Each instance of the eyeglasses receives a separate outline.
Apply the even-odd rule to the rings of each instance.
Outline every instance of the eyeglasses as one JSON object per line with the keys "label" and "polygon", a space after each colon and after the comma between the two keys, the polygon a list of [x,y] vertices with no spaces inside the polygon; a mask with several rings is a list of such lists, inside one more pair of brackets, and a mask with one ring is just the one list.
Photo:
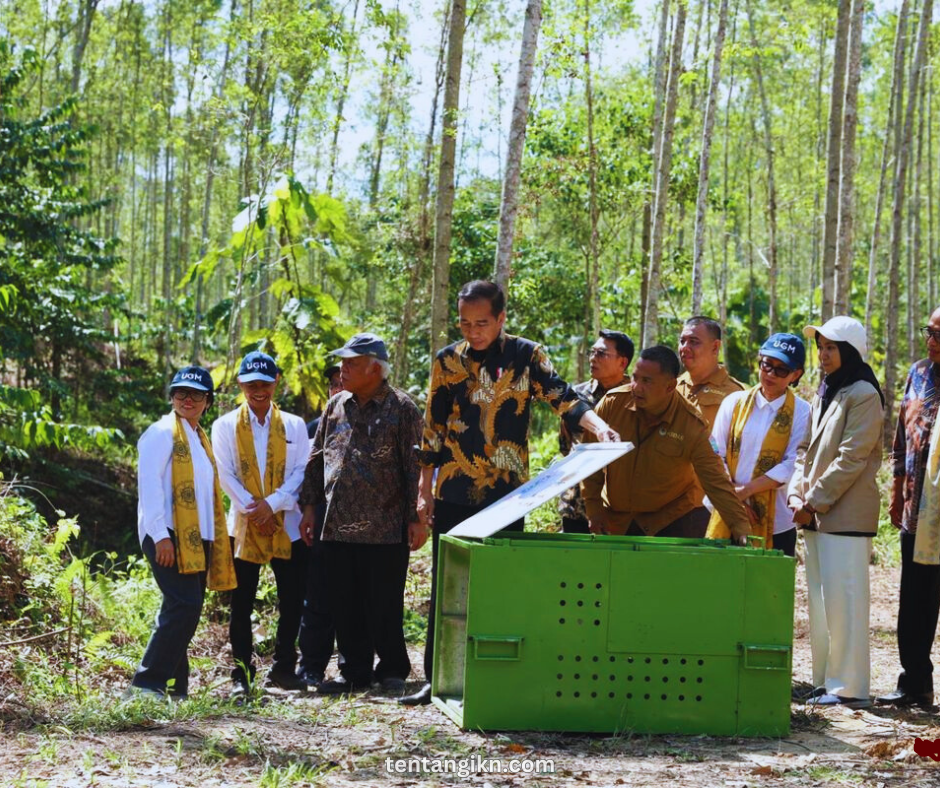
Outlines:
{"label": "eyeglasses", "polygon": [[764,357],[759,360],[759,366],[761,370],[780,378],[784,378],[791,374],[792,370],[785,366],[776,366]]}
{"label": "eyeglasses", "polygon": [[618,356],[619,354],[610,353],[610,352],[602,349],[592,348],[589,352],[590,358],[599,358],[597,359],[612,358]]}
{"label": "eyeglasses", "polygon": [[921,332],[924,337],[925,341],[929,342],[932,338],[936,342],[940,343],[940,330],[931,329],[929,326],[925,326],[921,328]]}
{"label": "eyeglasses", "polygon": [[188,398],[195,403],[201,403],[205,401],[207,397],[207,393],[184,389],[175,389],[172,395],[174,399],[180,402],[184,401]]}

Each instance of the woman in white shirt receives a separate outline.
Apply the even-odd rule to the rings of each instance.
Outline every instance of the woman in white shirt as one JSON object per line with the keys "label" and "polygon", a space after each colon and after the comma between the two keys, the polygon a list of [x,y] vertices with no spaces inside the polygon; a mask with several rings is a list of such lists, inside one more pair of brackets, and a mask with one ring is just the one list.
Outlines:
{"label": "woman in white shirt", "polygon": [[[788,484],[793,473],[799,444],[805,433],[810,414],[810,405],[789,390],[803,375],[806,355],[803,341],[793,334],[777,333],[767,339],[759,350],[759,384],[751,389],[734,393],[725,398],[716,416],[711,436],[712,442],[728,469],[737,494],[747,508],[752,524],[752,533],[764,537],[766,546],[781,550],[791,557],[795,555],[796,529],[786,500]],[[726,538],[724,525],[717,513],[713,513],[707,534],[708,538]]]}
{"label": "woman in white shirt", "polygon": [[877,475],[881,462],[884,397],[874,372],[864,360],[867,354],[866,331],[859,321],[847,316],[835,316],[821,326],[806,326],[804,336],[815,339],[825,377],[812,403],[811,428],[803,439],[789,490],[789,503],[795,523],[804,528],[806,580],[815,695],[809,702],[818,705],[844,704],[856,709],[870,706],[869,559],[872,539],[878,528],[880,497]]}
{"label": "woman in white shirt", "polygon": [[149,427],[138,441],[138,533],[142,548],[164,598],[149,642],[128,693],[183,697],[188,695],[189,675],[188,647],[199,623],[206,587],[221,590],[234,588],[234,574],[217,473],[209,441],[199,425],[200,418],[213,402],[213,385],[209,371],[192,365],[175,373],[170,386],[171,412]]}

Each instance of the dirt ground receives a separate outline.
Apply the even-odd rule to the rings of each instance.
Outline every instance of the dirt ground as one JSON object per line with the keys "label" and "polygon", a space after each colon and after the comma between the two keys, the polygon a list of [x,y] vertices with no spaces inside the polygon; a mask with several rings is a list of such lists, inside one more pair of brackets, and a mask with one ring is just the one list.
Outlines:
{"label": "dirt ground", "polygon": [[[355,786],[516,785],[557,786],[572,784],[603,786],[801,786],[860,785],[876,787],[940,786],[940,764],[914,752],[914,738],[940,741],[940,715],[917,711],[831,709],[818,712],[792,705],[792,733],[784,739],[719,738],[703,736],[590,735],[462,732],[434,707],[407,709],[375,692],[348,700],[286,694],[265,696],[258,714],[247,714],[221,702],[215,715],[188,716],[186,702],[173,710],[154,702],[151,720],[128,731],[91,734],[50,727],[3,731],[0,753],[0,783],[4,786],[60,786],[67,788],[106,786],[198,787],[324,785],[340,788]],[[876,694],[892,689],[896,676],[897,660],[894,627],[899,569],[872,566],[872,691]],[[466,775],[388,773],[386,758],[473,758],[497,759],[507,768],[513,760],[550,760],[555,771],[550,774],[496,774],[493,769]],[[803,567],[799,567],[793,685],[807,685],[811,677]],[[227,688],[217,675],[214,693],[221,698]],[[413,664],[421,665],[420,652],[413,650]]]}

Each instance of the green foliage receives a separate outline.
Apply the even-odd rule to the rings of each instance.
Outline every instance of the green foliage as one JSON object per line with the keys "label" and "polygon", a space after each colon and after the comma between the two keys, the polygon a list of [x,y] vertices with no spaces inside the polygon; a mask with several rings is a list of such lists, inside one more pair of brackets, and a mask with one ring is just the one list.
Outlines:
{"label": "green foliage", "polygon": [[[233,221],[233,233],[225,246],[211,248],[203,258],[192,266],[179,285],[182,289],[197,280],[210,278],[220,263],[232,264],[241,272],[265,256],[271,260],[268,269],[280,275],[269,284],[269,293],[278,306],[272,325],[243,331],[238,342],[238,354],[257,349],[270,353],[277,359],[288,391],[296,398],[305,398],[314,409],[327,400],[327,385],[322,372],[330,362],[327,353],[344,343],[349,333],[341,326],[337,302],[318,285],[307,282],[301,273],[301,264],[309,254],[336,255],[338,248],[354,246],[354,240],[347,229],[347,217],[343,204],[326,194],[311,195],[300,182],[291,176],[283,176],[263,199],[251,198]],[[209,320],[221,330],[234,328],[239,313],[235,308],[244,296],[238,281],[232,298],[225,298],[209,311]],[[228,362],[215,368],[212,373],[217,384],[224,385],[234,377],[238,358],[230,352]]]}
{"label": "green foliage", "polygon": [[90,277],[107,271],[119,261],[115,253],[116,240],[105,240],[83,227],[107,204],[101,200],[90,200],[76,179],[84,170],[89,131],[73,121],[77,103],[73,98],[32,118],[20,118],[25,78],[40,65],[35,53],[26,49],[19,60],[14,60],[7,42],[0,40],[0,206],[0,322],[0,342],[7,357],[19,365],[27,382],[35,382],[42,393],[48,393],[55,413],[64,397],[64,372],[74,355],[100,356],[99,342],[106,340],[95,317],[103,310],[120,309],[121,299],[92,285]]}

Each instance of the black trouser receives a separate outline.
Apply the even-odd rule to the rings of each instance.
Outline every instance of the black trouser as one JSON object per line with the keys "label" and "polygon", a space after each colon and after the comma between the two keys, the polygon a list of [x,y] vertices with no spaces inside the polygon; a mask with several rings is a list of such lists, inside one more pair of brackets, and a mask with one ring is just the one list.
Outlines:
{"label": "black trouser", "polygon": [[[425,680],[430,684],[433,674],[433,654],[434,638],[439,539],[441,534],[445,534],[473,515],[483,510],[487,506],[467,506],[434,499],[434,520],[432,536],[432,567],[431,592],[424,662]],[[524,528],[524,518],[512,523],[500,532],[522,532]]]}
{"label": "black trouser", "polygon": [[795,557],[795,552],[797,537],[797,528],[793,528],[780,533],[773,534],[773,549],[782,550],[786,556]]}
{"label": "black trouser", "polygon": [[[326,563],[324,543],[320,539],[322,531],[325,506],[318,506],[315,515],[314,541],[308,551],[308,561],[306,579],[306,592],[298,642],[300,653],[300,670],[304,673],[324,675],[334,649],[335,631],[329,598],[330,588],[326,578]],[[340,655],[339,663],[342,668],[342,656]]]}
{"label": "black trouser", "polygon": [[[155,580],[164,597],[156,619],[155,626],[140,664],[132,681],[133,686],[184,697],[188,694],[189,666],[187,651],[198,625],[203,605],[206,583],[206,572],[180,574],[177,562],[168,568],[156,564],[154,541],[147,535],[142,542],[142,549],[151,566]],[[204,542],[207,566],[209,562],[209,542]]]}
{"label": "black trouser", "polygon": [[588,521],[586,519],[562,517],[562,532],[567,533],[573,533],[588,534],[590,533]]}
{"label": "black trouser", "polygon": [[[373,679],[398,678],[407,679],[411,669],[403,632],[404,591],[410,551],[407,544],[364,544],[328,541],[323,543],[326,566],[326,579],[330,589],[329,598],[335,626],[338,647],[343,657],[340,671],[346,680],[356,686],[368,686]],[[374,654],[380,659],[373,672]]]}
{"label": "black trouser", "polygon": [[[654,536],[661,537],[694,538],[704,538],[710,514],[706,507],[699,507],[681,516],[658,531]],[[642,536],[647,535],[634,520],[628,528],[625,535],[634,536]]]}
{"label": "black trouser", "polygon": [[930,654],[937,627],[940,604],[940,566],[918,564],[913,561],[915,534],[901,531],[900,540],[902,561],[897,632],[899,654],[902,670],[896,687],[900,690],[912,694],[933,694],[932,664]]}
{"label": "black trouser", "polygon": [[[307,555],[307,546],[299,539],[292,542],[290,559],[271,558],[270,564],[276,580],[279,614],[275,642],[273,673],[288,675],[294,673],[297,659],[296,643],[303,609]],[[255,603],[261,565],[236,558],[234,562],[237,587],[232,593],[229,632],[235,666],[232,671],[232,679],[242,683],[246,678],[254,680],[255,668],[253,664],[253,640],[251,618]]]}

